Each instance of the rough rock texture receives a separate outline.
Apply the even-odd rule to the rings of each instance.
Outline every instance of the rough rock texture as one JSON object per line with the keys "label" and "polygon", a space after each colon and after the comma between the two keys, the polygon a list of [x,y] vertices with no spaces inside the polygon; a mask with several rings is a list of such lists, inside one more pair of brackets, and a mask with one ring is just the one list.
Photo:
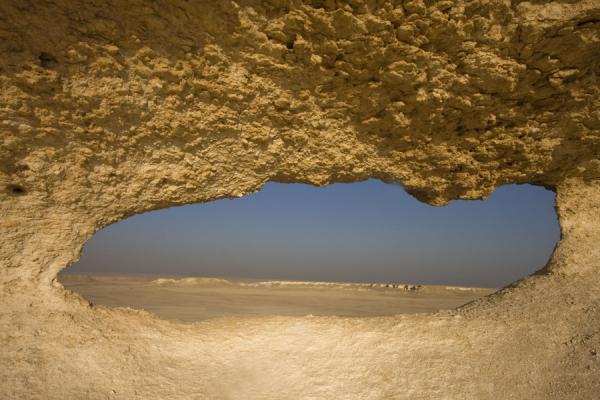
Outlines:
{"label": "rough rock texture", "polygon": [[[332,0],[148,1],[4,0],[0,2],[0,312],[0,399],[415,399],[596,399],[600,390],[600,84],[600,1],[466,1]],[[162,207],[242,195],[259,189],[266,181],[326,183],[360,180],[372,177],[403,184],[415,197],[438,206],[456,198],[481,199],[502,183],[534,183],[555,189],[563,237],[545,271],[455,312],[390,318],[276,318],[216,321],[186,325],[165,322],[140,312],[93,307],[55,282],[57,272],[77,259],[82,245],[96,230],[132,214]]]}

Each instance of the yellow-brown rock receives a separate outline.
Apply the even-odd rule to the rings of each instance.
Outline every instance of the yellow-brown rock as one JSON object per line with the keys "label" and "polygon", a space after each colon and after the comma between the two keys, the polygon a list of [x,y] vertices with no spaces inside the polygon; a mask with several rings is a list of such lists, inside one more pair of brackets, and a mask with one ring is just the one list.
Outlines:
{"label": "yellow-brown rock", "polygon": [[[0,2],[0,316],[0,399],[597,399],[600,392],[600,87],[600,0],[567,1],[275,0],[208,1],[4,0]],[[161,321],[145,313],[93,307],[55,282],[58,271],[77,260],[83,243],[102,227],[135,213],[182,204],[243,195],[258,190],[266,181],[327,183],[363,180],[372,177],[401,184],[418,199],[440,206],[453,199],[481,199],[502,183],[534,183],[556,190],[562,238],[545,271],[462,309],[439,314],[366,319],[320,318],[278,318],[221,321],[184,325]]]}

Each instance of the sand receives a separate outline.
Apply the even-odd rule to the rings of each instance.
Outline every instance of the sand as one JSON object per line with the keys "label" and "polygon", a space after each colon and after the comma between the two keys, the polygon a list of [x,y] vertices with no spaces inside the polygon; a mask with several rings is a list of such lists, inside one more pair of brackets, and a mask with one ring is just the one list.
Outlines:
{"label": "sand", "polygon": [[468,288],[445,286],[427,286],[399,284],[362,284],[326,282],[268,281],[237,280],[214,278],[184,278],[126,275],[88,275],[62,274],[59,279],[67,289],[77,292],[94,304],[116,307],[128,307],[146,310],[164,319],[186,321],[198,321],[219,317],[248,316],[304,316],[308,315],[327,316],[362,317],[433,312],[438,310],[455,308],[493,292],[497,289],[481,288]]}

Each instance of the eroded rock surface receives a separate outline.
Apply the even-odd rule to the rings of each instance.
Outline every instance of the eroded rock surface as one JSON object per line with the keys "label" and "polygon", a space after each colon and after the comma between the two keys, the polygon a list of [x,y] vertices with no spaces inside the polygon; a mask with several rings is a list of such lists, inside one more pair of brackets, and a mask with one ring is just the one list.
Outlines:
{"label": "eroded rock surface", "polygon": [[[2,306],[0,310],[0,398],[84,399],[129,398],[234,399],[333,398],[388,399],[478,398],[593,399],[600,391],[600,277],[600,86],[600,3],[596,0],[572,1],[237,1],[6,1],[0,2],[0,270]],[[268,180],[322,184],[371,178],[400,183],[419,199],[439,206],[454,198],[480,199],[502,183],[535,183],[556,189],[563,237],[546,271],[461,310],[442,314],[364,319],[318,318],[278,318],[177,325],[137,312],[93,308],[55,282],[57,272],[77,259],[82,244],[97,230],[128,215],[162,207],[241,195],[257,190]]]}

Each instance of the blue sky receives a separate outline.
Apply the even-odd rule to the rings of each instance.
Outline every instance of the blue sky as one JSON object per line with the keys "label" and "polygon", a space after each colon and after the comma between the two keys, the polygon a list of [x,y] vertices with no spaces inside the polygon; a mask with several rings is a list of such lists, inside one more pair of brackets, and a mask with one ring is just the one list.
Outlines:
{"label": "blue sky", "polygon": [[554,207],[554,193],[542,188],[529,185],[511,185],[498,188],[486,201],[454,201],[443,207],[434,207],[421,203],[406,193],[401,186],[370,180],[351,184],[336,184],[323,188],[300,184],[268,183],[261,191],[238,199],[217,201],[155,211],[135,216],[110,226],[99,232],[85,245],[81,261],[69,268],[68,272],[110,272],[279,279],[440,284],[500,287],[543,267],[560,235]]}

